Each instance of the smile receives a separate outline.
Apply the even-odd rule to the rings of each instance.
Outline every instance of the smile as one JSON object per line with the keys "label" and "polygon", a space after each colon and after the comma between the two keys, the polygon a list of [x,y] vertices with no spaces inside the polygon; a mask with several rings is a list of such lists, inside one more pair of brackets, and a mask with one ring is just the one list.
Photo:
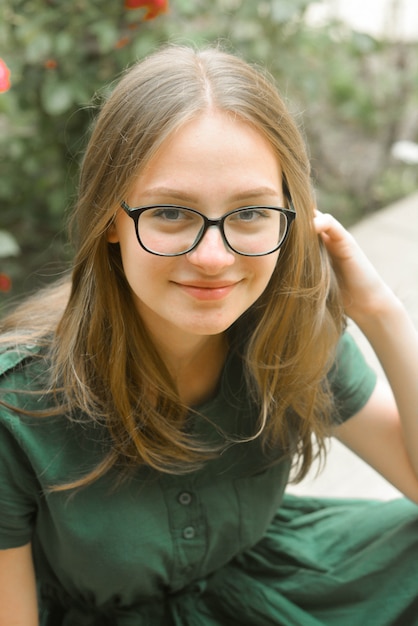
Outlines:
{"label": "smile", "polygon": [[229,283],[174,283],[178,286],[188,295],[198,300],[209,301],[220,300],[228,296],[238,283],[236,282],[232,283],[228,282]]}

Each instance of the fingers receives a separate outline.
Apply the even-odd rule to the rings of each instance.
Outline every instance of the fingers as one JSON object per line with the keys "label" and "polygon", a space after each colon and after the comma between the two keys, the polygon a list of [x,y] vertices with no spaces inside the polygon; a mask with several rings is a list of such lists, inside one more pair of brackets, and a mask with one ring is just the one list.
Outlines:
{"label": "fingers", "polygon": [[332,238],[339,238],[343,237],[348,234],[346,230],[331,214],[327,213],[322,213],[315,209],[314,220],[314,228],[318,234],[325,234]]}
{"label": "fingers", "polygon": [[316,232],[321,238],[331,257],[334,262],[339,262],[350,259],[353,260],[361,255],[360,250],[353,237],[343,226],[340,222],[331,215],[327,213],[322,213],[319,211],[315,211],[314,222],[314,227]]}

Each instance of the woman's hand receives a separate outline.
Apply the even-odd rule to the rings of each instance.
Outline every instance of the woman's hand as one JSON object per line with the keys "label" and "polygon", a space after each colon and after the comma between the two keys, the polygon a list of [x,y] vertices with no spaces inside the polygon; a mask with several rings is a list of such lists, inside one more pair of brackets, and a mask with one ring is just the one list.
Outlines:
{"label": "woman's hand", "polygon": [[341,289],[345,311],[360,327],[375,315],[379,315],[387,306],[391,306],[396,299],[393,293],[385,283],[353,237],[334,217],[328,214],[323,214],[317,211],[314,218],[314,224],[316,231],[322,239],[331,258]]}

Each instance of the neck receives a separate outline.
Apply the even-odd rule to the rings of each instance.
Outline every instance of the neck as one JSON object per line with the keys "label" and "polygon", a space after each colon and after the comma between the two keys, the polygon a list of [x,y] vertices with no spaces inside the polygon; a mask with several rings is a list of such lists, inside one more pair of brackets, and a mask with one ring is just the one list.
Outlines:
{"label": "neck", "polygon": [[215,336],[201,337],[187,345],[174,345],[171,341],[169,346],[156,342],[157,347],[167,367],[177,386],[181,401],[188,406],[200,404],[209,399],[216,391],[228,350],[228,342],[225,333]]}

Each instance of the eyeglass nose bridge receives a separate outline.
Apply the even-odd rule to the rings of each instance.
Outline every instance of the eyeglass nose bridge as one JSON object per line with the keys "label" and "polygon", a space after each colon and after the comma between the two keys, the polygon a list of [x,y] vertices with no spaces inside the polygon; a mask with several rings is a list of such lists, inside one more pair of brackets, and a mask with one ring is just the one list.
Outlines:
{"label": "eyeglass nose bridge", "polygon": [[199,214],[203,221],[203,225],[198,234],[192,246],[188,251],[188,253],[193,252],[200,244],[204,238],[206,234],[210,228],[214,227],[218,229],[221,235],[223,242],[225,246],[228,251],[234,252],[234,250],[229,243],[226,237],[224,229],[224,223],[228,215],[225,215],[219,218],[212,219],[202,214]]}

